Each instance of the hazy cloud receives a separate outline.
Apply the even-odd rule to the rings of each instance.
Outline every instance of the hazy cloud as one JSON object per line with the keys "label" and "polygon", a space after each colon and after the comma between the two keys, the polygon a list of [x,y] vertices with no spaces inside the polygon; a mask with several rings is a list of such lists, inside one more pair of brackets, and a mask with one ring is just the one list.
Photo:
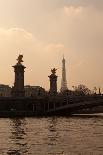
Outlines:
{"label": "hazy cloud", "polygon": [[[0,32],[0,50],[2,54],[2,59],[0,60],[0,64],[2,73],[1,78],[1,83],[8,83],[13,84],[13,73],[12,64],[13,66],[16,62],[16,59],[19,54],[23,54],[24,56],[24,62],[25,66],[27,63],[26,79],[25,77],[26,81],[27,84],[31,83],[35,85],[37,85],[35,84],[43,86],[46,88],[48,87],[49,83],[49,81],[47,85],[48,75],[49,74],[51,68],[58,64],[58,62],[54,64],[54,60],[50,58],[52,57],[53,59],[53,55],[57,57],[55,58],[58,59],[59,54],[62,50],[64,47],[64,45],[60,43],[56,44],[44,42],[37,39],[37,38],[27,31],[21,28],[2,29],[1,27]],[[7,80],[6,76],[8,73],[9,78]],[[37,71],[40,70],[40,72]],[[35,74],[35,78],[34,76]],[[42,76],[42,80],[41,78]]]}
{"label": "hazy cloud", "polygon": [[[28,64],[26,73],[26,83],[43,84],[48,88],[49,82],[47,83],[48,77],[47,77],[50,72],[51,67],[59,67],[58,73],[59,79],[59,85],[60,87],[61,69],[61,61],[63,53],[64,53],[67,60],[67,79],[69,83],[69,86],[76,85],[79,83],[85,83],[91,87],[94,85],[102,85],[103,81],[102,82],[103,76],[102,70],[103,62],[102,60],[103,54],[103,1],[101,0],[21,0],[0,0],[0,27],[3,29],[0,29],[0,48],[2,59],[0,63],[1,71],[5,69],[7,73],[10,68],[15,62],[17,56],[20,52],[24,54],[25,64]],[[6,77],[6,72],[2,74],[1,82],[6,81],[10,83],[12,68],[8,77],[8,81],[2,76]],[[6,66],[5,64],[5,59],[6,60]]]}

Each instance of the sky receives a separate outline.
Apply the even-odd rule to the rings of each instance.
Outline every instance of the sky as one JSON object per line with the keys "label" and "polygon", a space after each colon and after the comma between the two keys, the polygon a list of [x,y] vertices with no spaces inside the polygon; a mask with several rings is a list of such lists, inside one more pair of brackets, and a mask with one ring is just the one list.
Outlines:
{"label": "sky", "polygon": [[39,85],[43,87],[48,90],[49,88],[49,77],[51,68],[58,68],[57,72],[58,78],[58,91],[61,85],[62,59],[64,53],[66,61],[67,80],[69,89],[80,84],[83,84],[92,89],[94,86],[103,88],[103,68],[102,70],[103,62],[103,0],[0,0],[0,83],[9,85],[13,87],[14,79],[14,72],[12,66],[16,64],[16,60],[19,54],[23,54],[24,56],[23,60],[26,67],[25,72],[25,85],[29,84],[32,85]]}

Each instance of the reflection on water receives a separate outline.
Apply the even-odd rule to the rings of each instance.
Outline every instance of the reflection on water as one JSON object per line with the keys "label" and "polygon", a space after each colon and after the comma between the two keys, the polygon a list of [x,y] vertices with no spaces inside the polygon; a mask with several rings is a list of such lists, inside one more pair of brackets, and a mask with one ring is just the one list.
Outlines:
{"label": "reflection on water", "polygon": [[66,117],[68,118],[62,117],[58,117],[38,118],[30,118],[18,119],[20,118],[12,119],[0,119],[0,155],[103,155],[103,115],[100,115],[100,117],[88,116],[84,117]]}
{"label": "reflection on water", "polygon": [[10,129],[11,135],[10,137],[12,145],[10,149],[8,150],[7,154],[12,155],[18,154],[17,155],[26,153],[28,152],[27,149],[27,143],[25,139],[26,135],[25,137],[26,134],[25,119],[19,120],[21,119],[12,119],[10,122]]}
{"label": "reflection on water", "polygon": [[56,117],[52,117],[54,118],[49,118],[51,119],[47,121],[49,122],[48,129],[48,135],[47,133],[48,139],[48,154],[54,155],[55,154],[61,154],[60,149],[59,152],[57,152],[58,150],[56,148],[56,147],[58,144],[60,136],[58,131],[57,128],[57,123],[58,121]]}

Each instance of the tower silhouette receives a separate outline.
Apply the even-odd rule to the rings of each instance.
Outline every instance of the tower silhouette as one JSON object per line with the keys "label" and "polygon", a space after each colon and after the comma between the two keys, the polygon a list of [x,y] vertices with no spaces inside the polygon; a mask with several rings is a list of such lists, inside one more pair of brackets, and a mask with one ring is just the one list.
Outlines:
{"label": "tower silhouette", "polygon": [[62,74],[61,87],[61,92],[62,92],[68,89],[67,86],[66,73],[65,60],[64,56],[63,55],[62,64]]}

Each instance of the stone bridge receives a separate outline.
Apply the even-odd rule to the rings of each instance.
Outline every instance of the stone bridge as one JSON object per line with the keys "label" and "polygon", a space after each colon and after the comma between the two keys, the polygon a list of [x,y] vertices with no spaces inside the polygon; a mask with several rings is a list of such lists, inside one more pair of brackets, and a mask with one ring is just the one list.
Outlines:
{"label": "stone bridge", "polygon": [[[59,100],[55,98],[51,100],[48,100],[48,102],[45,106],[44,108],[46,116],[47,115],[69,115],[79,113],[88,113],[103,112],[103,96],[99,96],[101,97],[85,97],[69,98],[62,99],[60,100],[59,98]],[[99,111],[97,110],[99,107]]]}

